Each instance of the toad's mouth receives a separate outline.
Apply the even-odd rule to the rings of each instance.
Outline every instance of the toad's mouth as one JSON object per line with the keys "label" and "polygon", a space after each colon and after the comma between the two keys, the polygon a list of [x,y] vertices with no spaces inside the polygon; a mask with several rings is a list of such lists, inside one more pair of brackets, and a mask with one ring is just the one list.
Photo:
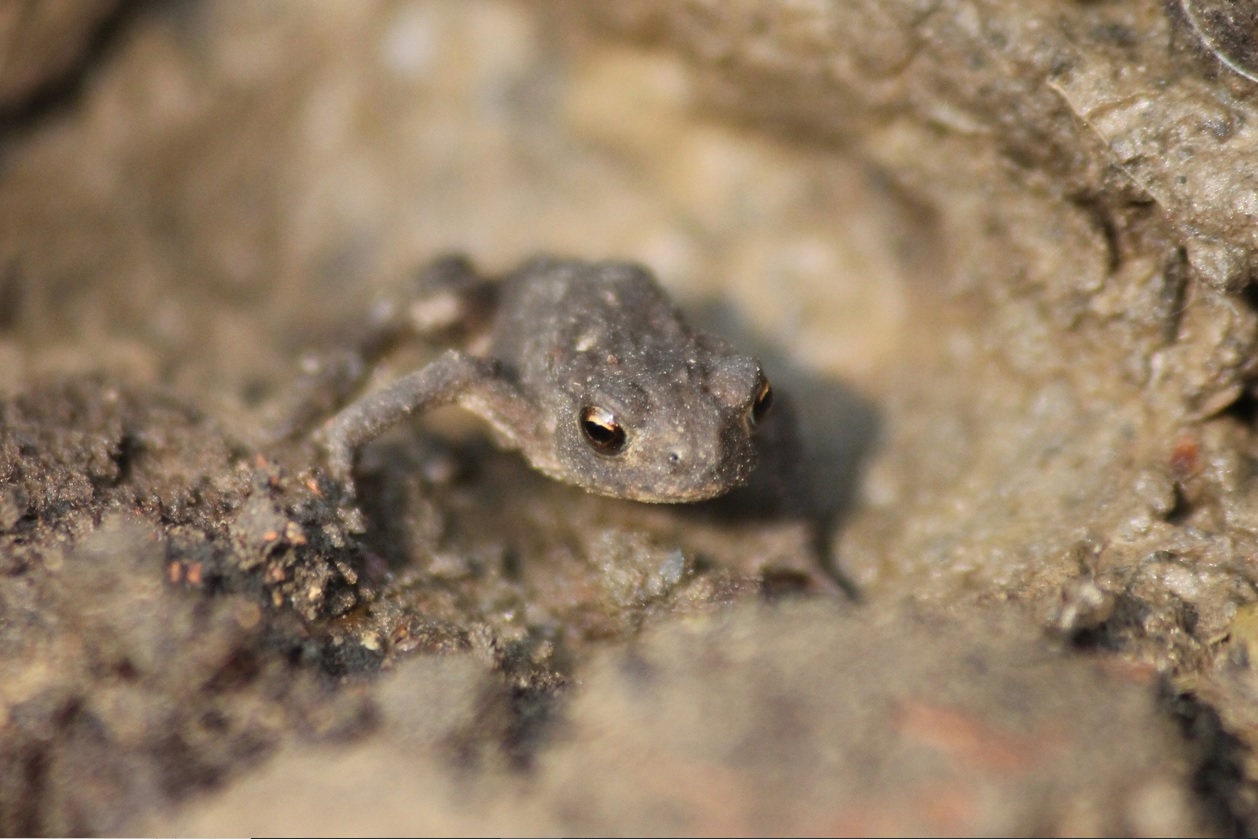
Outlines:
{"label": "toad's mouth", "polygon": [[645,503],[668,504],[678,504],[699,502],[717,498],[747,483],[756,466],[757,458],[753,453],[729,463],[694,474],[686,475],[680,480],[659,479],[654,481],[629,482],[613,484],[602,484],[586,486],[587,491],[600,495]]}

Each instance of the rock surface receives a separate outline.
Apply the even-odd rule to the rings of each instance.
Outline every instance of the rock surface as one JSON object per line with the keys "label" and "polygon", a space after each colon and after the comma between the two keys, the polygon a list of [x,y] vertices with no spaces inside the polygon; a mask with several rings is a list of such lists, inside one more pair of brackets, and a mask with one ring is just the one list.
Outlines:
{"label": "rock surface", "polygon": [[[42,0],[6,12],[0,210],[0,823],[3,833],[297,832],[316,811],[324,832],[606,832],[622,824],[654,832],[1210,833],[1258,831],[1253,612],[1258,529],[1254,426],[1258,83],[1232,70],[1178,4],[970,0],[509,2],[267,3],[67,4]],[[793,395],[808,453],[792,507],[769,510],[750,497],[680,509],[598,499],[539,478],[456,412],[397,430],[362,453],[357,510],[319,473],[317,452],[276,420],[304,393],[303,356],[341,350],[379,297],[398,294],[417,265],[453,249],[498,272],[537,252],[646,262],[695,319],[761,355],[778,390]],[[378,380],[423,362],[418,350],[400,354]],[[57,49],[26,55],[37,21]],[[826,559],[857,601],[828,580]]]}

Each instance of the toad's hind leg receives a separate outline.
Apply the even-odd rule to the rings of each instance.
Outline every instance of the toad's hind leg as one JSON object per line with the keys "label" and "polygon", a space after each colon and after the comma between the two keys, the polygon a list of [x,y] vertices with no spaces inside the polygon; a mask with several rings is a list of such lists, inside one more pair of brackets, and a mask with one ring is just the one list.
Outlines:
{"label": "toad's hind leg", "polygon": [[423,340],[438,342],[466,341],[485,331],[496,307],[499,284],[480,276],[466,256],[455,254],[435,259],[416,274],[405,304],[392,306],[386,316],[411,334]]}
{"label": "toad's hind leg", "polygon": [[350,329],[340,344],[306,356],[302,361],[304,371],[272,410],[268,436],[273,442],[305,435],[323,419],[350,402],[364,384],[377,364],[403,343],[417,341],[435,345],[468,344],[486,330],[497,300],[497,284],[480,276],[465,256],[449,255],[435,260],[417,272],[405,289],[375,303],[366,317]]}

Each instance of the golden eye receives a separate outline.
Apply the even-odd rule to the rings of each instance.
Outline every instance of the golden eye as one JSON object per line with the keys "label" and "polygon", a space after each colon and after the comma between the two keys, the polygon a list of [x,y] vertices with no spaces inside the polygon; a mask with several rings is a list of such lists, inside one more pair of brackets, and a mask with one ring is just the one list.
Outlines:
{"label": "golden eye", "polygon": [[615,455],[623,450],[627,441],[626,433],[611,411],[595,406],[587,406],[581,412],[580,423],[583,434],[595,451],[604,455]]}
{"label": "golden eye", "polygon": [[751,407],[749,416],[752,426],[758,425],[771,408],[773,401],[773,392],[770,384],[767,379],[762,378],[756,397]]}

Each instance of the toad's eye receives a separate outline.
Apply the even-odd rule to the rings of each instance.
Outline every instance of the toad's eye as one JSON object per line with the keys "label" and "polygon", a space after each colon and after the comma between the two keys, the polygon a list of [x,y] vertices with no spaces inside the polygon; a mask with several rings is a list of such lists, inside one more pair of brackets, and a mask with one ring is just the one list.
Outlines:
{"label": "toad's eye", "polygon": [[773,402],[773,392],[770,384],[767,379],[762,379],[757,394],[750,410],[749,416],[752,426],[758,425],[769,411]]}
{"label": "toad's eye", "polygon": [[581,412],[580,423],[583,434],[595,451],[604,455],[616,455],[624,449],[627,441],[626,432],[611,411],[597,406],[587,406]]}

